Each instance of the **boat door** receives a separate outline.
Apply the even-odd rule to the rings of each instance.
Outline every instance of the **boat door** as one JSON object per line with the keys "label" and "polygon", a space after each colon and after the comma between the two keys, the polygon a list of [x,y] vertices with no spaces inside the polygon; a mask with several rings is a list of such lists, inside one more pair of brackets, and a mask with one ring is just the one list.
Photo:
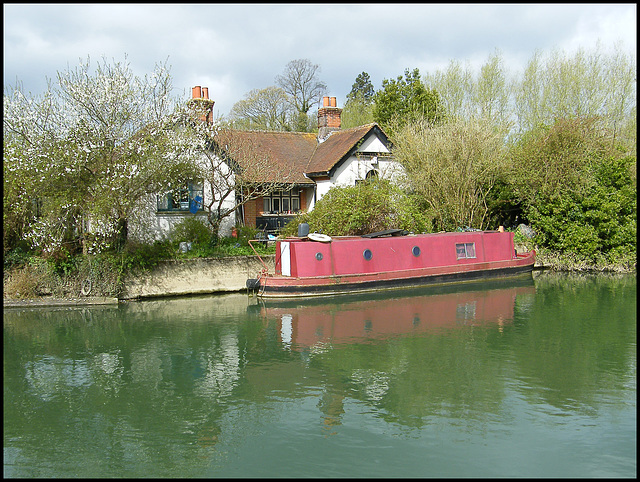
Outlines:
{"label": "boat door", "polygon": [[282,276],[291,276],[291,271],[290,248],[290,242],[280,242],[280,250],[281,272]]}

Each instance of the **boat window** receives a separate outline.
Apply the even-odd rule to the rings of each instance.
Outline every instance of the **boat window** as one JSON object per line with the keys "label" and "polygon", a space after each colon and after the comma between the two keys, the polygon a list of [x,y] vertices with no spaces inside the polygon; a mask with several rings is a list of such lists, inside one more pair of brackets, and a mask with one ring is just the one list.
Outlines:
{"label": "boat window", "polygon": [[365,260],[371,260],[372,258],[372,253],[370,249],[365,249],[363,253],[363,256]]}
{"label": "boat window", "polygon": [[323,256],[321,252],[317,252],[315,256],[315,258],[319,261],[321,261],[323,258]]}
{"label": "boat window", "polygon": [[457,259],[476,258],[475,243],[456,243],[456,251]]}
{"label": "boat window", "polygon": [[414,256],[418,257],[420,255],[421,251],[419,247],[418,246],[414,246],[412,249],[412,252]]}

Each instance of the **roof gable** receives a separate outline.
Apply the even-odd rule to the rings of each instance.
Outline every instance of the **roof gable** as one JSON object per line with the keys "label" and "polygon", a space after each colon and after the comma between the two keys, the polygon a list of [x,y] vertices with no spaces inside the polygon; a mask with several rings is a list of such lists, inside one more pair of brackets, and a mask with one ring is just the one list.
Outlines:
{"label": "roof gable", "polygon": [[353,154],[357,150],[360,143],[363,140],[371,133],[379,138],[386,146],[390,146],[390,142],[384,133],[376,123],[365,125],[343,130],[335,131],[323,142],[319,144],[308,164],[306,171],[309,176],[318,175],[327,175]]}

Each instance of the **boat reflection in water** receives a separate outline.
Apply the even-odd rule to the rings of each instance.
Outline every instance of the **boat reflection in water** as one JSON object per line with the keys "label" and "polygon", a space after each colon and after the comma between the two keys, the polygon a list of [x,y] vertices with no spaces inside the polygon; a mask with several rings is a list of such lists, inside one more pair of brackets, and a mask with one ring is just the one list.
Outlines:
{"label": "boat reflection in water", "polygon": [[513,322],[514,310],[517,297],[534,295],[535,291],[534,282],[530,274],[522,279],[476,283],[472,285],[461,285],[396,292],[381,292],[375,295],[357,295],[338,298],[259,302],[257,306],[266,325],[276,325],[280,343],[293,349],[302,350],[316,346],[334,346],[347,343],[357,343],[384,339],[389,337],[422,334],[468,326],[496,325],[500,330]]}

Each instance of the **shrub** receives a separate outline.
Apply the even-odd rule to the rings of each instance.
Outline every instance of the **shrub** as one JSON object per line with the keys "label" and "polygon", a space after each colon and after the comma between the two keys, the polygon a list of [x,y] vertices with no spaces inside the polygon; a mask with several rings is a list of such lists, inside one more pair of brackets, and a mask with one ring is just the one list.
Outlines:
{"label": "shrub", "polygon": [[282,235],[296,235],[299,223],[308,223],[312,232],[320,232],[334,236],[347,235],[360,235],[395,228],[416,232],[431,231],[431,225],[424,213],[426,212],[419,204],[416,198],[405,193],[398,187],[385,180],[371,180],[367,182],[348,187],[334,187],[317,203],[312,211],[301,215],[289,222],[281,231]]}
{"label": "shrub", "polygon": [[29,266],[24,266],[26,267],[12,269],[4,286],[4,297],[18,299],[25,299],[34,298],[41,293],[38,288],[39,282],[39,277],[33,267]]}
{"label": "shrub", "polygon": [[191,242],[195,244],[202,245],[210,243],[213,234],[210,228],[198,218],[194,217],[187,217],[179,223],[175,225],[171,231],[170,238],[173,243],[177,245],[181,242]]}
{"label": "shrub", "polygon": [[156,266],[161,261],[175,258],[176,252],[174,245],[169,240],[155,241],[151,244],[136,243],[129,240],[121,254],[121,272],[133,272],[150,269]]}

